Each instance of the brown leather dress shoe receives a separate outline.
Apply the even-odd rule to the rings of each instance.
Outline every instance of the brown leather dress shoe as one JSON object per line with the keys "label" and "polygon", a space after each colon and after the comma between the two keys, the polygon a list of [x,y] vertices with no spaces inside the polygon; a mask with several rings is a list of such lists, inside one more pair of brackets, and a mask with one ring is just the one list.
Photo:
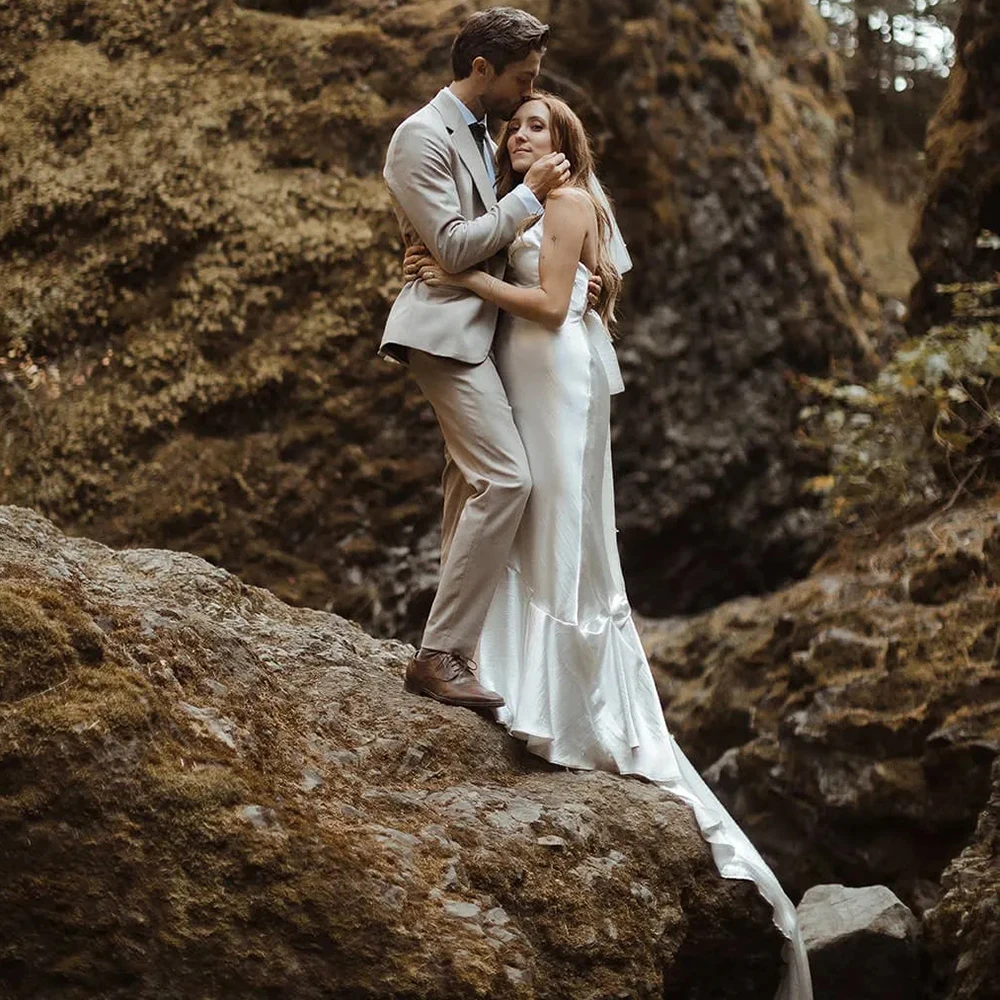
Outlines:
{"label": "brown leather dress shoe", "polygon": [[476,679],[474,666],[469,659],[457,653],[422,649],[416,653],[407,666],[404,687],[408,692],[427,696],[445,704],[471,708],[498,708],[505,704],[504,699],[498,694],[483,687]]}

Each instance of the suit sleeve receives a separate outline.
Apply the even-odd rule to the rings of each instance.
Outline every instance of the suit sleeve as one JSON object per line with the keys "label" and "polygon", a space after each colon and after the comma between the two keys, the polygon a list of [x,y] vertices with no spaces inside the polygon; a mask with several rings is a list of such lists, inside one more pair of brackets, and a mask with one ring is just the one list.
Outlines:
{"label": "suit sleeve", "polygon": [[439,136],[429,126],[408,121],[398,130],[389,147],[384,175],[393,195],[421,239],[446,271],[456,274],[488,259],[511,243],[521,222],[532,214],[516,192],[509,193],[484,215],[471,220],[463,217],[448,148]]}

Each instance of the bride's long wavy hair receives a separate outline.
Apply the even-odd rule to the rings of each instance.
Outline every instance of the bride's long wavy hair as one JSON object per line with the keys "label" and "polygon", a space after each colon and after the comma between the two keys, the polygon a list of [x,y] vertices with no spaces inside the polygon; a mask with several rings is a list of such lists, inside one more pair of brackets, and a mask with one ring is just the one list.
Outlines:
{"label": "bride's long wavy hair", "polygon": [[[566,102],[552,94],[536,91],[529,100],[539,100],[548,108],[553,151],[565,154],[571,166],[571,174],[567,184],[584,190],[594,205],[597,216],[598,231],[596,272],[602,280],[602,289],[596,308],[603,321],[611,329],[615,322],[615,305],[622,288],[622,278],[612,261],[608,247],[611,225],[607,212],[592,196],[588,187],[594,174],[594,159],[590,142],[582,122]],[[523,180],[523,176],[513,170],[508,148],[511,126],[509,121],[504,127],[498,140],[497,165],[497,194],[501,197],[512,190]]]}

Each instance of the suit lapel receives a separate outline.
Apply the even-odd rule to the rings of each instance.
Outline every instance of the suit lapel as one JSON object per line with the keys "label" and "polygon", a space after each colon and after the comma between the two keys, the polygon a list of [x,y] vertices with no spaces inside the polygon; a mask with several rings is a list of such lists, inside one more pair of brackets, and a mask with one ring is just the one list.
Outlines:
{"label": "suit lapel", "polygon": [[430,103],[442,117],[446,128],[462,161],[471,174],[487,210],[497,204],[495,191],[489,179],[482,155],[479,151],[473,136],[459,109],[452,98],[442,89]]}

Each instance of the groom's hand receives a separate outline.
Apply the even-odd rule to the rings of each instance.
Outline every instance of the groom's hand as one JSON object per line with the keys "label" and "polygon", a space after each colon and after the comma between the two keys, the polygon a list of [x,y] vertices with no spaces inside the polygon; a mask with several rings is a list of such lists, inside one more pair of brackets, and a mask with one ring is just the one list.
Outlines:
{"label": "groom's hand", "polygon": [[588,309],[596,309],[600,296],[603,285],[601,277],[595,273],[588,281]]}
{"label": "groom's hand", "polygon": [[563,153],[551,153],[542,157],[531,166],[524,178],[524,182],[538,199],[542,202],[550,191],[559,186],[569,179],[571,168],[569,161]]}
{"label": "groom's hand", "polygon": [[404,282],[419,280],[419,272],[422,267],[432,266],[437,263],[424,245],[418,243],[406,247],[403,262]]}

